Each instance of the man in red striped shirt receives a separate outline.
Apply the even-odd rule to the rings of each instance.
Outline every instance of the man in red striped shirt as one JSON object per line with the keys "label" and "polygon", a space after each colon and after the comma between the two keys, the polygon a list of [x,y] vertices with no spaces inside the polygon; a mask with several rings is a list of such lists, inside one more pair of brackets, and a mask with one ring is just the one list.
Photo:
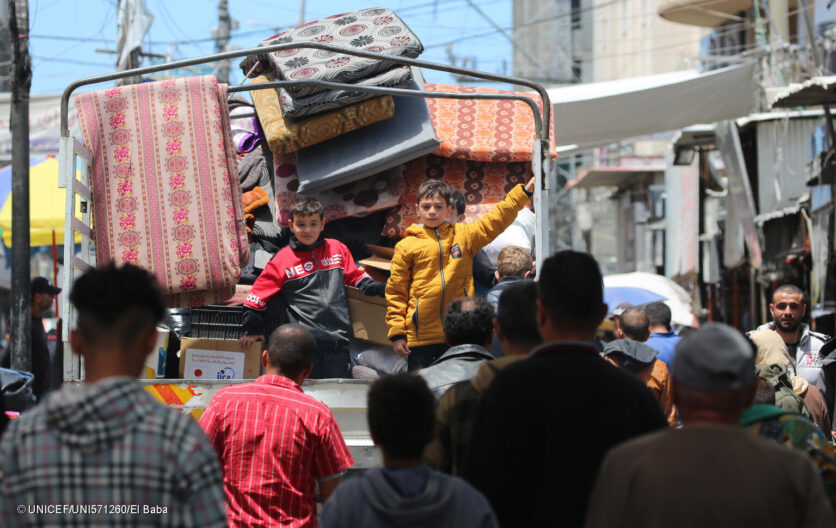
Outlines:
{"label": "man in red striped shirt", "polygon": [[321,497],[324,503],[342,480],[341,476],[354,462],[331,412],[325,405],[302,392],[301,384],[313,367],[312,362],[316,345],[310,333],[300,326],[287,324],[277,329],[270,338],[267,349],[261,357],[266,373],[253,382],[225,387],[215,394],[199,421],[220,457],[223,469],[229,526],[256,526],[279,525],[290,527],[317,527],[315,484],[319,483]]}

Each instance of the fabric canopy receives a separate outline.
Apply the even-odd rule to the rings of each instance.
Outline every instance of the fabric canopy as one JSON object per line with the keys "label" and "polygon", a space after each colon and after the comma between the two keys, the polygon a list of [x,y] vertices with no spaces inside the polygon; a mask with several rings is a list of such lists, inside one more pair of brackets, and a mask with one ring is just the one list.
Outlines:
{"label": "fabric canopy", "polygon": [[[55,232],[55,239],[58,244],[63,244],[65,219],[65,204],[66,190],[58,187],[59,163],[55,158],[47,158],[41,162],[30,165],[30,246],[47,246],[52,244],[53,240],[52,233]],[[2,229],[2,239],[7,246],[12,247],[12,197],[13,193],[9,192],[0,209],[0,229]],[[7,180],[11,182],[12,174],[11,167],[0,171],[0,188],[4,187],[3,181]],[[81,242],[80,235],[76,235],[76,243]]]}
{"label": "fabric canopy", "polygon": [[645,135],[674,130],[700,123],[709,123],[748,115],[754,103],[752,87],[755,63],[748,63],[703,73],[691,70],[621,80],[550,88],[548,92],[555,111],[558,149],[560,153]]}

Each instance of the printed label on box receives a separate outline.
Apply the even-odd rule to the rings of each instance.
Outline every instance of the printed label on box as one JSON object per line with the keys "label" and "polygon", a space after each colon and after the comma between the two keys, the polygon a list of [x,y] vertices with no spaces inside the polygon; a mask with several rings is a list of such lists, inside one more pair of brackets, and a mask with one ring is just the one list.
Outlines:
{"label": "printed label on box", "polygon": [[189,379],[244,379],[245,354],[241,352],[218,351],[189,348],[186,353],[184,372],[184,378]]}

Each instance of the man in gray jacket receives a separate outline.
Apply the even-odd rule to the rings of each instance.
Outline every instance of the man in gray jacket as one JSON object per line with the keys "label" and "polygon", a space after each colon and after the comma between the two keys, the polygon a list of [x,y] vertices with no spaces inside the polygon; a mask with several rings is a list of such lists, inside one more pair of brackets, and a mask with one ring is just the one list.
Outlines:
{"label": "man in gray jacket", "polygon": [[417,372],[427,382],[437,401],[454,383],[472,378],[481,364],[494,358],[488,350],[493,338],[493,324],[494,310],[486,300],[476,297],[455,299],[450,305],[444,320],[444,329],[449,349],[428,367]]}
{"label": "man in gray jacket", "polygon": [[491,507],[485,497],[465,481],[433,470],[421,462],[422,451],[434,435],[434,399],[425,382],[419,377],[409,374],[397,374],[379,379],[371,387],[368,394],[368,423],[371,437],[382,453],[383,467],[370,469],[361,476],[342,483],[323,507],[319,520],[321,528],[354,527],[374,528],[379,527],[496,528],[498,524]]}
{"label": "man in gray jacket", "polygon": [[808,325],[802,322],[807,309],[803,291],[794,285],[788,284],[779,287],[775,290],[769,308],[773,321],[757,328],[757,330],[768,329],[776,331],[782,338],[787,346],[788,351],[792,360],[792,369],[795,374],[802,377],[822,391],[826,389],[821,368],[823,359],[820,354],[821,347],[829,339],[827,335],[812,331]]}
{"label": "man in gray jacket", "polygon": [[755,393],[754,354],[750,343],[734,328],[718,323],[711,323],[683,339],[677,347],[674,359],[674,395],[684,426],[634,438],[615,447],[604,457],[588,507],[585,528],[643,527],[648,528],[675,526],[679,528],[765,526],[834,527],[833,513],[819,475],[805,455],[753,434],[739,425],[742,411],[749,406]]}
{"label": "man in gray jacket", "polygon": [[833,352],[833,343],[825,347],[830,337],[824,334],[811,330],[809,325],[802,322],[807,310],[807,305],[804,292],[795,285],[785,284],[775,289],[769,308],[773,320],[747,333],[747,337],[759,330],[768,329],[773,330],[779,334],[786,345],[791,361],[787,371],[801,377],[821,391],[824,398],[827,410],[832,422],[836,398],[836,356]]}

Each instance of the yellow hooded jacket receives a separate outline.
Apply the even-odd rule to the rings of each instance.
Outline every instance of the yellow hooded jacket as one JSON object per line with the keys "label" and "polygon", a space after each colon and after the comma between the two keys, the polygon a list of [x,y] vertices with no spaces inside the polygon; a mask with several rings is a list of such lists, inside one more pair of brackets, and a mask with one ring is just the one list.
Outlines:
{"label": "yellow hooded jacket", "polygon": [[521,184],[512,189],[503,201],[497,204],[491,212],[471,224],[454,224],[444,223],[436,228],[429,228],[419,224],[413,224],[406,230],[406,237],[397,244],[391,263],[391,274],[386,287],[388,336],[391,340],[406,339],[408,347],[444,343],[445,337],[442,323],[447,306],[455,299],[474,295],[472,269],[474,255],[514,222],[517,212],[524,208],[530,199]]}

